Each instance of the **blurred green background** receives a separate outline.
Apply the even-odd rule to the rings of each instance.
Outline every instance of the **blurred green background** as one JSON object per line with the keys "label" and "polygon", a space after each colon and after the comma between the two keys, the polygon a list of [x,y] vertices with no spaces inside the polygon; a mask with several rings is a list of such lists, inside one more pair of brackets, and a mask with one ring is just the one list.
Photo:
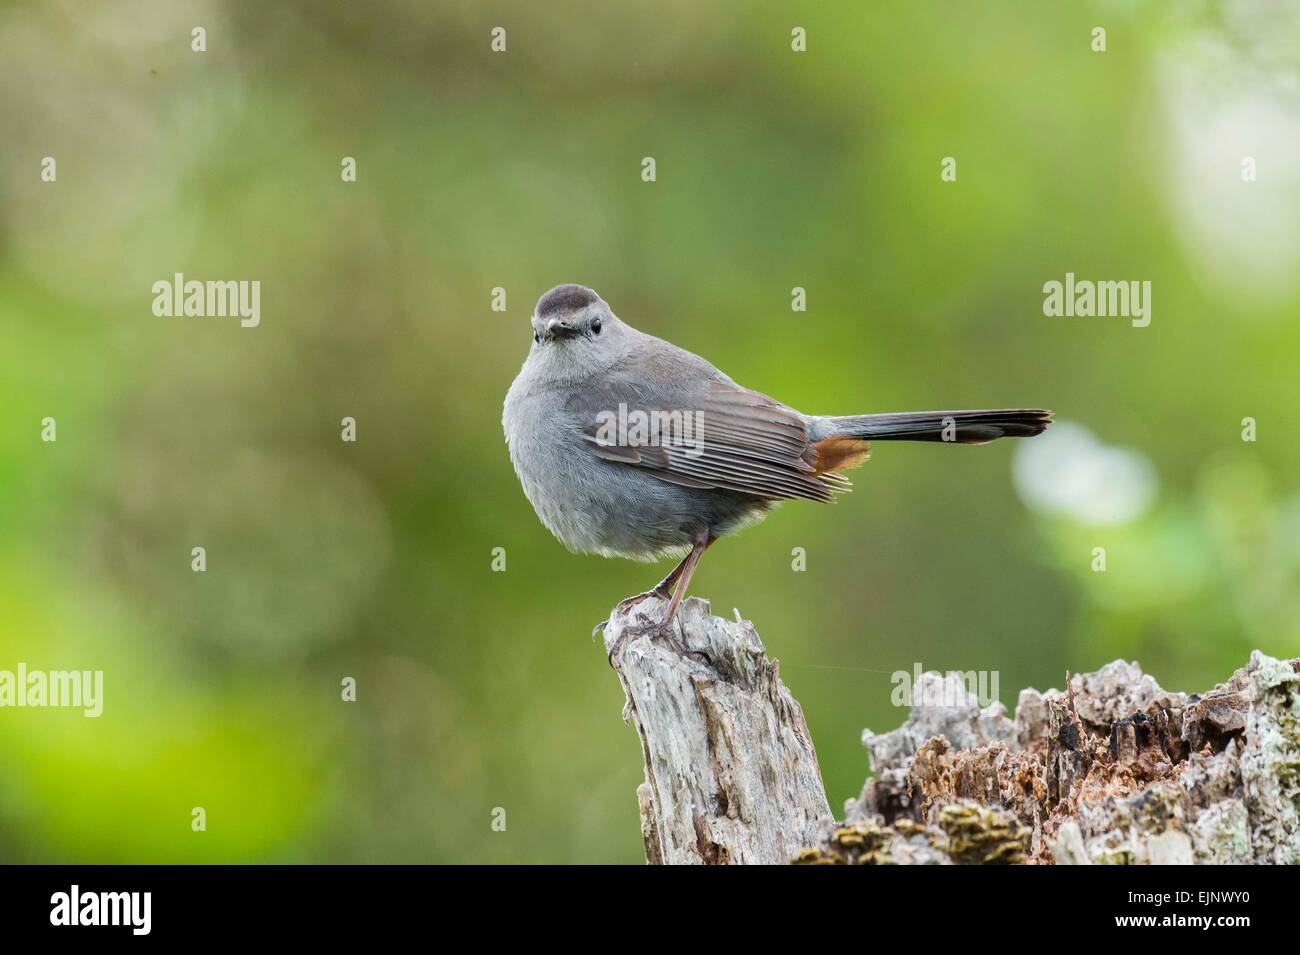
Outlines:
{"label": "blurred green background", "polygon": [[[1271,2],[594,4],[129,0],[0,4],[0,668],[104,669],[105,713],[0,709],[0,861],[639,862],[640,750],[592,623],[668,569],[568,554],[538,523],[513,476],[500,429],[501,400],[527,351],[534,300],[559,281],[593,285],[629,323],[707,356],[744,384],[816,413],[1036,404],[1056,410],[1060,436],[974,448],[882,444],[837,506],[795,503],[708,553],[693,592],[753,619],[810,721],[833,808],[858,791],[868,768],[859,733],[898,725],[889,672],[910,668],[999,670],[1003,702],[1122,655],[1172,689],[1204,690],[1245,662],[1250,650],[1300,655],[1300,445],[1295,438],[1300,305],[1300,7]],[[261,280],[261,327],[244,330],[234,319],[154,317],[151,284],[178,271],[190,278]],[[1080,278],[1152,281],[1152,322],[1044,317],[1042,285],[1070,271]],[[357,418],[358,442],[340,441],[341,417]],[[341,157],[357,158],[358,182],[340,180]],[[492,27],[507,28],[507,53],[489,50]],[[940,182],[942,157],[957,158],[957,182]],[[357,703],[339,700],[343,677],[357,678]],[[807,288],[807,312],[790,311],[792,287]],[[207,809],[207,832],[190,831],[193,806]],[[191,51],[192,27],[207,29],[207,53]],[[807,29],[807,53],[791,51],[792,27]],[[189,569],[196,545],[207,547],[207,573]],[[57,158],[57,182],[40,181],[44,156]],[[1092,27],[1107,28],[1107,52],[1092,52]],[[656,157],[657,182],[641,181],[642,157]],[[57,443],[40,441],[44,417],[57,419]],[[1257,160],[1258,182],[1241,181],[1245,156]],[[794,547],[806,548],[807,572],[791,572]],[[490,310],[492,288],[506,289],[507,311]],[[1258,441],[1240,439],[1246,416],[1257,420]],[[493,807],[506,808],[506,832],[491,829]]]}

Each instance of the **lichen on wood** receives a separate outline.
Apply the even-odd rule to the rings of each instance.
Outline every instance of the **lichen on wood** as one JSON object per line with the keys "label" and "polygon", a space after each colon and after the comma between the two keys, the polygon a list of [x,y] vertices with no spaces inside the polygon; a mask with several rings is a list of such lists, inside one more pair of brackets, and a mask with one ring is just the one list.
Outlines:
{"label": "lichen on wood", "polygon": [[624,614],[616,610],[605,626],[605,646],[626,693],[625,719],[634,723],[642,743],[646,779],[637,792],[647,859],[652,863],[976,864],[1300,863],[1300,660],[1281,661],[1257,652],[1229,680],[1200,695],[1166,691],[1135,663],[1117,660],[1092,673],[1067,676],[1066,690],[1022,690],[1012,719],[1000,702],[981,709],[958,675],[924,674],[915,689],[910,715],[897,730],[862,734],[874,773],[837,823],[829,812],[807,723],[750,622],[713,617],[703,599],[686,600],[670,635],[656,625],[665,604],[651,597]]}
{"label": "lichen on wood", "polygon": [[917,705],[900,730],[863,736],[877,774],[846,807],[847,824],[932,827],[949,807],[969,802],[1010,813],[1028,830],[1027,862],[1093,864],[1180,863],[1300,863],[1300,725],[1300,661],[1279,661],[1258,652],[1225,683],[1200,696],[1165,691],[1135,663],[1114,661],[1098,671],[1069,678],[1066,691],[1022,690],[1014,721],[996,703],[982,711],[957,678],[926,674],[917,690],[920,697],[967,700],[960,706]]}

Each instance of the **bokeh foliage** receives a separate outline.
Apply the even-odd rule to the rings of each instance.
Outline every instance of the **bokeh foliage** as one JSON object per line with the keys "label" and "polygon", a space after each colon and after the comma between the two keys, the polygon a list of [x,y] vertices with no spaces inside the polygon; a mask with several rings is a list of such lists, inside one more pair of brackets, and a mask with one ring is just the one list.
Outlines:
{"label": "bokeh foliage", "polygon": [[[586,634],[616,599],[650,585],[662,568],[569,555],[538,524],[512,475],[499,424],[502,397],[528,348],[527,317],[538,294],[562,280],[592,284],[627,321],[709,357],[740,381],[813,413],[1038,404],[1149,460],[1159,492],[1140,518],[1105,527],[1029,508],[1012,485],[1013,449],[882,445],[837,506],[791,505],[707,555],[694,591],[754,619],[810,721],[833,805],[855,793],[867,769],[859,731],[896,725],[889,672],[925,668],[1000,670],[1003,700],[1123,655],[1175,689],[1203,690],[1261,649],[1300,655],[1300,506],[1296,426],[1300,178],[1295,9],[1267,3],[750,3],[121,2],[63,2],[0,5],[0,667],[103,668],[106,713],[0,710],[0,858],[9,861],[638,861],[639,750],[602,651]],[[193,278],[261,280],[262,325],[152,316],[150,284],[180,271]],[[1088,278],[1151,280],[1153,323],[1044,317],[1041,285],[1070,271]],[[357,157],[359,182],[340,182],[340,157]],[[489,30],[507,27],[509,52],[489,52]],[[358,443],[338,440],[342,415],[358,419]],[[808,53],[790,52],[791,26],[808,29]],[[941,157],[958,158],[958,182],[940,183]],[[339,702],[339,680],[358,679],[358,703]],[[1243,155],[1258,158],[1259,182],[1240,182]],[[58,419],[58,443],[38,440],[42,417]],[[39,181],[41,157],[57,157],[57,183]],[[790,312],[791,287],[808,289],[808,312]],[[1107,26],[1108,52],[1091,52],[1090,29]],[[206,807],[208,831],[190,832],[190,807]],[[208,572],[190,572],[194,545],[208,548]],[[1242,417],[1258,419],[1259,441],[1240,441]],[[189,50],[195,25],[208,29],[208,53]],[[507,313],[488,310],[494,286],[507,288]],[[1108,548],[1107,573],[1089,569],[1094,546]],[[491,548],[506,548],[508,571],[490,572]],[[639,180],[645,155],[657,158],[658,182]],[[808,572],[791,573],[793,547],[808,551]],[[508,810],[506,833],[488,827],[494,806]]]}

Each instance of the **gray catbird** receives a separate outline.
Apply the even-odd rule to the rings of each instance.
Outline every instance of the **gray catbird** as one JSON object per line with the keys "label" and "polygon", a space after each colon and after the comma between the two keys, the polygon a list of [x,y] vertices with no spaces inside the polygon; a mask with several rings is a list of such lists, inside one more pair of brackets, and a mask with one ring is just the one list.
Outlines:
{"label": "gray catbird", "polygon": [[1006,436],[1036,436],[1050,424],[1051,412],[1035,409],[917,412],[839,416],[805,415],[766,395],[744,388],[701,357],[619,321],[596,291],[568,283],[543,294],[532,316],[533,345],[506,397],[502,422],[512,461],[526,495],[544,525],[572,551],[645,560],[686,555],[654,589],[621,602],[622,609],[651,596],[670,599],[662,624],[670,625],[704,550],[718,538],[760,519],[780,501],[797,498],[827,502],[850,485],[841,472],[866,460],[870,440],[906,440],[979,444]]}

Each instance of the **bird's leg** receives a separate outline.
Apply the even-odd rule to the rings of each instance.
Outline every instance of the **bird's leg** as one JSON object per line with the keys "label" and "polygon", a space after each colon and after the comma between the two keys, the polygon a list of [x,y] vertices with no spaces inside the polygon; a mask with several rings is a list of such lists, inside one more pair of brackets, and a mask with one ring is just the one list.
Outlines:
{"label": "bird's leg", "polygon": [[[652,590],[628,599],[619,604],[619,610],[626,612],[627,608],[651,596],[671,597],[667,610],[658,628],[683,655],[703,658],[701,654],[691,651],[675,638],[672,623],[679,605],[686,595],[687,588],[703,553],[716,539],[705,530],[697,538],[687,556]],[[626,628],[608,655],[611,666],[615,655],[628,635]],[[598,625],[592,636],[604,627],[603,623]]]}
{"label": "bird's leg", "polygon": [[651,597],[659,597],[665,599],[672,597],[672,587],[683,572],[690,559],[689,553],[668,575],[650,590],[621,601],[617,606],[619,611],[625,613],[633,606]]}
{"label": "bird's leg", "polygon": [[673,621],[679,605],[686,595],[693,575],[704,552],[716,539],[705,530],[697,538],[691,551],[684,560],[679,570],[678,578],[669,604],[660,626],[670,634]]}
{"label": "bird's leg", "polygon": [[[689,558],[689,554],[662,580],[650,590],[625,599],[617,604],[617,610],[621,613],[627,613],[632,607],[641,602],[652,597],[667,599],[672,595],[671,588],[682,572]],[[592,633],[593,638],[599,633],[603,631],[609,621],[603,619],[594,626]]]}

